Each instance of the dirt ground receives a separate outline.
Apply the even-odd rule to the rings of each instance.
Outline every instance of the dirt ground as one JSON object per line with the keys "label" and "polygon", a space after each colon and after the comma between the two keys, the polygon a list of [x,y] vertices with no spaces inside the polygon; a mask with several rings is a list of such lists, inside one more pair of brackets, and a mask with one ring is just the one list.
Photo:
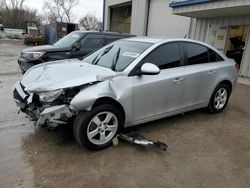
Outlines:
{"label": "dirt ground", "polygon": [[102,187],[184,187],[188,188],[201,187],[220,187],[232,188],[236,187],[245,188],[249,187],[250,181],[250,86],[238,84],[225,111],[216,115],[210,115],[200,110],[145,124],[137,128],[140,133],[147,137],[165,142],[169,145],[168,153],[137,146],[124,142],[101,151],[91,152],[76,143],[71,132],[67,129],[49,132],[42,128],[36,127],[21,113],[17,115],[18,109],[12,100],[12,88],[14,84],[21,77],[16,61],[22,47],[21,42],[0,40],[0,149],[0,187]]}

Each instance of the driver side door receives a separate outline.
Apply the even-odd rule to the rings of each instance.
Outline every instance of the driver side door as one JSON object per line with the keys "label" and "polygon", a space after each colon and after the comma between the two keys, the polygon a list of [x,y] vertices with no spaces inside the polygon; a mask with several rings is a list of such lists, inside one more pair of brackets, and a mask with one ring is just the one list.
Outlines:
{"label": "driver side door", "polygon": [[145,57],[141,64],[146,63],[152,63],[159,67],[161,71],[156,75],[135,75],[133,79],[134,84],[133,95],[133,120],[136,122],[143,122],[143,120],[152,120],[157,119],[166,115],[167,113],[175,111],[182,108],[183,90],[184,83],[184,79],[182,75],[184,74],[182,64],[183,60],[180,49],[180,46],[178,42],[170,42],[162,45],[153,50],[149,55]]}

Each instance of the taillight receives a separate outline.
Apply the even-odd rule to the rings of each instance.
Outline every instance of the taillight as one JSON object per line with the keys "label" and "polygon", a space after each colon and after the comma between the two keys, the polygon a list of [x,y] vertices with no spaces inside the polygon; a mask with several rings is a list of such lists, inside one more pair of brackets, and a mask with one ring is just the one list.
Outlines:
{"label": "taillight", "polygon": [[240,68],[239,64],[235,63],[235,67],[237,70],[238,72]]}

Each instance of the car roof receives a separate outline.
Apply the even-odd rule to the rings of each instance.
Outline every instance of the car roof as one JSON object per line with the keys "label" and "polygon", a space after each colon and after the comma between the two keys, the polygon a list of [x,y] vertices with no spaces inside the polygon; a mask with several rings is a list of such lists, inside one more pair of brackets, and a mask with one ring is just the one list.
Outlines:
{"label": "car roof", "polygon": [[154,44],[164,40],[164,39],[157,38],[143,37],[130,37],[132,38],[127,38],[122,40],[131,41],[140,42],[153,43]]}
{"label": "car roof", "polygon": [[77,30],[73,32],[76,32],[86,34],[96,34],[103,35],[103,34],[107,35],[118,36],[122,36],[126,37],[127,35],[127,37],[132,36],[130,37],[135,37],[136,35],[129,34],[125,33],[116,32],[102,31],[97,31],[91,30],[87,31],[86,31]]}
{"label": "car roof", "polygon": [[220,54],[224,59],[229,59],[226,56],[217,49],[214,47],[206,43],[199,41],[190,39],[180,38],[160,38],[144,37],[132,37],[128,38],[125,38],[120,40],[126,41],[130,41],[141,42],[149,43],[157,45],[160,45],[164,43],[171,42],[189,42],[202,45],[208,47],[208,48],[213,50]]}
{"label": "car roof", "polygon": [[158,43],[175,42],[179,42],[177,41],[186,42],[190,42],[203,45],[204,46],[206,46],[210,48],[215,48],[210,45],[206,43],[199,41],[190,39],[180,38],[160,38],[144,37],[132,37],[123,39],[122,40],[130,41],[141,42],[156,44]]}

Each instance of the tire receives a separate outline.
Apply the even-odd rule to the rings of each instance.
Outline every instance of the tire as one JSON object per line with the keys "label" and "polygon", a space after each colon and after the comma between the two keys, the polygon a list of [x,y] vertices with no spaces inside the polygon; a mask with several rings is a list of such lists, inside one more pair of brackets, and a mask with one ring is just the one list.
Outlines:
{"label": "tire", "polygon": [[98,150],[103,149],[112,144],[112,140],[117,133],[119,133],[122,128],[124,123],[124,119],[121,112],[113,106],[109,104],[104,104],[96,107],[89,112],[80,112],[77,116],[74,122],[73,132],[76,139],[78,143],[85,146],[89,149],[94,150]]}
{"label": "tire", "polygon": [[[227,105],[231,92],[231,91],[230,87],[226,84],[219,84],[215,89],[210,99],[210,100],[209,104],[207,108],[208,112],[213,114],[222,112],[225,108]],[[223,93],[224,91],[224,95]]]}

